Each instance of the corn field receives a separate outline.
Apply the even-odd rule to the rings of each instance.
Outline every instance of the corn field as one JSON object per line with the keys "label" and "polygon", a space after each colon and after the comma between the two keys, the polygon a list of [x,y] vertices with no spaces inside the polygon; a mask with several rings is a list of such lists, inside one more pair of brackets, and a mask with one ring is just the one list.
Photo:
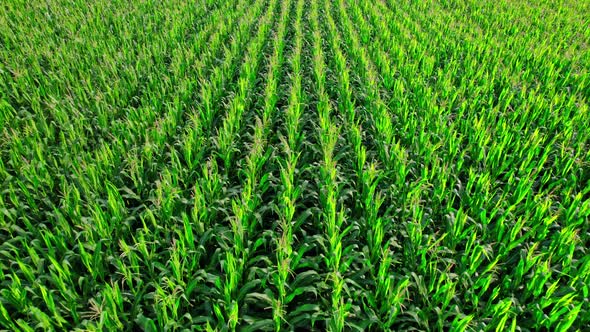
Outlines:
{"label": "corn field", "polygon": [[6,0],[0,6],[0,331],[587,331],[590,318],[590,2],[583,0],[228,0],[158,1]]}

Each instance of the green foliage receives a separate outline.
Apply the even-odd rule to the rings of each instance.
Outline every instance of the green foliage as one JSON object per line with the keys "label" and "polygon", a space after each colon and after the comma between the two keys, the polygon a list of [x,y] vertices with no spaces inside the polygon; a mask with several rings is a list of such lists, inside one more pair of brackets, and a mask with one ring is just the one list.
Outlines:
{"label": "green foliage", "polygon": [[41,2],[7,1],[0,8],[0,330],[289,331],[295,330],[362,331],[485,331],[582,330],[590,325],[590,113],[588,108],[590,76],[590,3],[580,0],[554,1],[361,0],[117,1],[48,1]]}

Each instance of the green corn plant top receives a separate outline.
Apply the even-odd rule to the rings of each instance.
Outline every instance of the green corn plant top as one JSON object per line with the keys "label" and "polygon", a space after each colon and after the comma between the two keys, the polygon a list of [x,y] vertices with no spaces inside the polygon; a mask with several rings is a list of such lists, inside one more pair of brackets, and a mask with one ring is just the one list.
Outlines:
{"label": "green corn plant top", "polygon": [[582,0],[513,1],[509,0],[292,0],[36,1],[8,0],[0,4],[0,331],[586,331],[590,325],[590,2]]}

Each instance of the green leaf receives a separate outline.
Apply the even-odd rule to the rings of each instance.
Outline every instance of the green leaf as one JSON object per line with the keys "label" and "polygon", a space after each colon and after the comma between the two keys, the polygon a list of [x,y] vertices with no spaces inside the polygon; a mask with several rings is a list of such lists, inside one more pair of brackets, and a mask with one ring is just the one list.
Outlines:
{"label": "green leaf", "polygon": [[157,329],[156,324],[151,318],[146,317],[142,314],[139,314],[135,319],[135,321],[143,331],[148,332],[154,332],[158,331],[158,327]]}

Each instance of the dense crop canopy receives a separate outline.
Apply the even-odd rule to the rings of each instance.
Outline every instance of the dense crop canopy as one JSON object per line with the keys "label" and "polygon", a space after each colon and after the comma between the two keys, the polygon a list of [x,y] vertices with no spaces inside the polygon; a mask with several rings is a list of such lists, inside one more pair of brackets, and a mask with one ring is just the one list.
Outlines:
{"label": "dense crop canopy", "polygon": [[342,331],[553,331],[584,330],[590,323],[590,2],[582,0],[513,1],[509,0],[350,0],[40,1],[6,0],[0,6],[0,331],[136,331],[289,331],[293,330]]}

